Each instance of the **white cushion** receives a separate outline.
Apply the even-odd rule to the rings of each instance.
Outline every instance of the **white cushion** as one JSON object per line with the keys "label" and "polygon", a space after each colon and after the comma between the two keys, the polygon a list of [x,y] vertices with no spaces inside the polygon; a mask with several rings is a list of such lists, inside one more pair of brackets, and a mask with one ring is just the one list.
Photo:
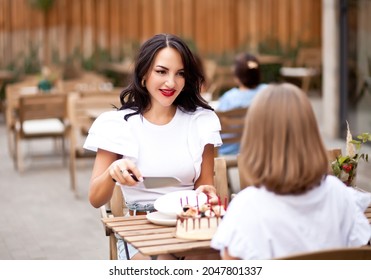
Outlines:
{"label": "white cushion", "polygon": [[23,95],[28,95],[37,94],[38,92],[38,87],[36,86],[30,86],[26,87],[22,87],[20,90],[20,94]]}
{"label": "white cushion", "polygon": [[23,130],[25,134],[40,134],[59,133],[63,133],[65,129],[65,127],[62,121],[58,119],[52,118],[51,119],[33,120],[29,120],[24,122],[23,125]]}
{"label": "white cushion", "polygon": [[318,72],[317,70],[313,68],[295,67],[282,67],[280,70],[280,72],[282,76],[293,77],[299,77],[314,76],[318,74]]}

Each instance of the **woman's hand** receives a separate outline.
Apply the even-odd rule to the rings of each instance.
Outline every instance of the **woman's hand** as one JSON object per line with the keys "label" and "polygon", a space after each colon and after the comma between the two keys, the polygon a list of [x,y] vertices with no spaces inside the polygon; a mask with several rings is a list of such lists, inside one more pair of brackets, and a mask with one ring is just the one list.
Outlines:
{"label": "woman's hand", "polygon": [[136,166],[135,163],[128,159],[121,159],[114,161],[109,167],[109,173],[112,178],[114,181],[124,185],[130,186],[134,186],[139,182],[143,182],[143,178],[139,170]]}
{"label": "woman's hand", "polygon": [[210,205],[211,204],[218,204],[218,197],[216,193],[216,188],[212,185],[200,185],[196,190],[197,194],[201,193],[202,192],[206,194],[209,198]]}

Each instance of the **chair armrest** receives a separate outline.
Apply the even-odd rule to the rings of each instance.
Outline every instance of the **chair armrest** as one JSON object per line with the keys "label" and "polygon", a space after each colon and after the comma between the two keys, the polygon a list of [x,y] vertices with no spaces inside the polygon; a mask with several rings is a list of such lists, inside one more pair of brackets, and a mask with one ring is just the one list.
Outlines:
{"label": "chair armrest", "polygon": [[106,205],[104,205],[99,208],[100,212],[101,218],[108,218],[108,213]]}
{"label": "chair armrest", "polygon": [[[113,215],[112,215],[110,210],[105,206],[107,205],[104,205],[99,208],[101,217],[102,218],[100,219],[113,217]],[[109,235],[113,232],[103,224],[104,226],[104,228],[106,236],[111,236]]]}

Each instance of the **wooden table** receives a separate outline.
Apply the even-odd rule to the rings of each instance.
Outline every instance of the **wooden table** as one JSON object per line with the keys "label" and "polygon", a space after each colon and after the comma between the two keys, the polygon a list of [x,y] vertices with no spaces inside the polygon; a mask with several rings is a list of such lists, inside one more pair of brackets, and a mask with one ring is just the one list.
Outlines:
{"label": "wooden table", "polygon": [[[116,233],[127,242],[136,248],[144,255],[151,256],[152,259],[156,259],[156,256],[166,254],[172,254],[179,257],[193,256],[202,259],[207,255],[208,256],[212,255],[216,259],[220,258],[219,252],[210,247],[210,240],[190,240],[178,238],[175,235],[175,226],[170,226],[156,225],[147,220],[145,215],[140,216],[120,217],[101,218],[107,230]],[[371,225],[371,205],[365,210],[365,214]]]}
{"label": "wooden table", "polygon": [[144,255],[151,256],[152,259],[156,259],[157,255],[172,254],[181,258],[188,256],[196,257],[202,259],[206,257],[212,255],[212,258],[219,259],[219,252],[210,247],[210,240],[188,240],[175,237],[175,226],[170,226],[156,225],[147,220],[145,215],[139,216],[105,218],[102,219],[102,220],[107,229],[112,231],[136,248]]}

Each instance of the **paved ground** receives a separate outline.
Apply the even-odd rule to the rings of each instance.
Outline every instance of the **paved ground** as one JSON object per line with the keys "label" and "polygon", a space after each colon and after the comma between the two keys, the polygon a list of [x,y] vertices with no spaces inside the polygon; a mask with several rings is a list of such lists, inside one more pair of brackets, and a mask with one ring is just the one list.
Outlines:
{"label": "paved ground", "polygon": [[[108,259],[108,240],[105,235],[100,219],[99,210],[92,207],[87,200],[88,182],[92,165],[88,162],[81,166],[78,175],[81,199],[76,199],[69,187],[69,174],[67,166],[63,166],[61,158],[56,156],[45,158],[35,158],[30,166],[30,160],[26,161],[26,171],[21,175],[14,170],[12,161],[9,155],[4,121],[0,116],[0,235],[0,259],[9,259],[28,260],[32,259],[75,260],[81,259],[88,260]],[[46,141],[42,143],[35,141],[26,147],[34,153],[43,149],[46,153],[50,153],[52,146],[50,142]]]}
{"label": "paved ground", "polygon": [[[99,260],[108,258],[108,240],[104,233],[103,227],[100,221],[99,210],[93,208],[87,200],[88,183],[91,169],[91,161],[80,162],[78,175],[80,199],[75,198],[69,187],[69,175],[67,167],[62,165],[62,161],[58,156],[46,157],[40,157],[36,159],[26,161],[26,171],[21,175],[14,170],[12,161],[8,153],[8,146],[3,116],[0,113],[0,249],[0,260],[9,260],[13,259],[22,260],[46,259],[51,260]],[[34,141],[26,146],[28,151],[33,154],[40,153],[51,154],[53,147],[51,142]],[[358,183],[371,191],[371,166],[363,164],[359,170]],[[327,147],[344,147],[345,140],[325,140]],[[321,108],[321,99],[313,98],[313,104],[318,118],[322,119]]]}

